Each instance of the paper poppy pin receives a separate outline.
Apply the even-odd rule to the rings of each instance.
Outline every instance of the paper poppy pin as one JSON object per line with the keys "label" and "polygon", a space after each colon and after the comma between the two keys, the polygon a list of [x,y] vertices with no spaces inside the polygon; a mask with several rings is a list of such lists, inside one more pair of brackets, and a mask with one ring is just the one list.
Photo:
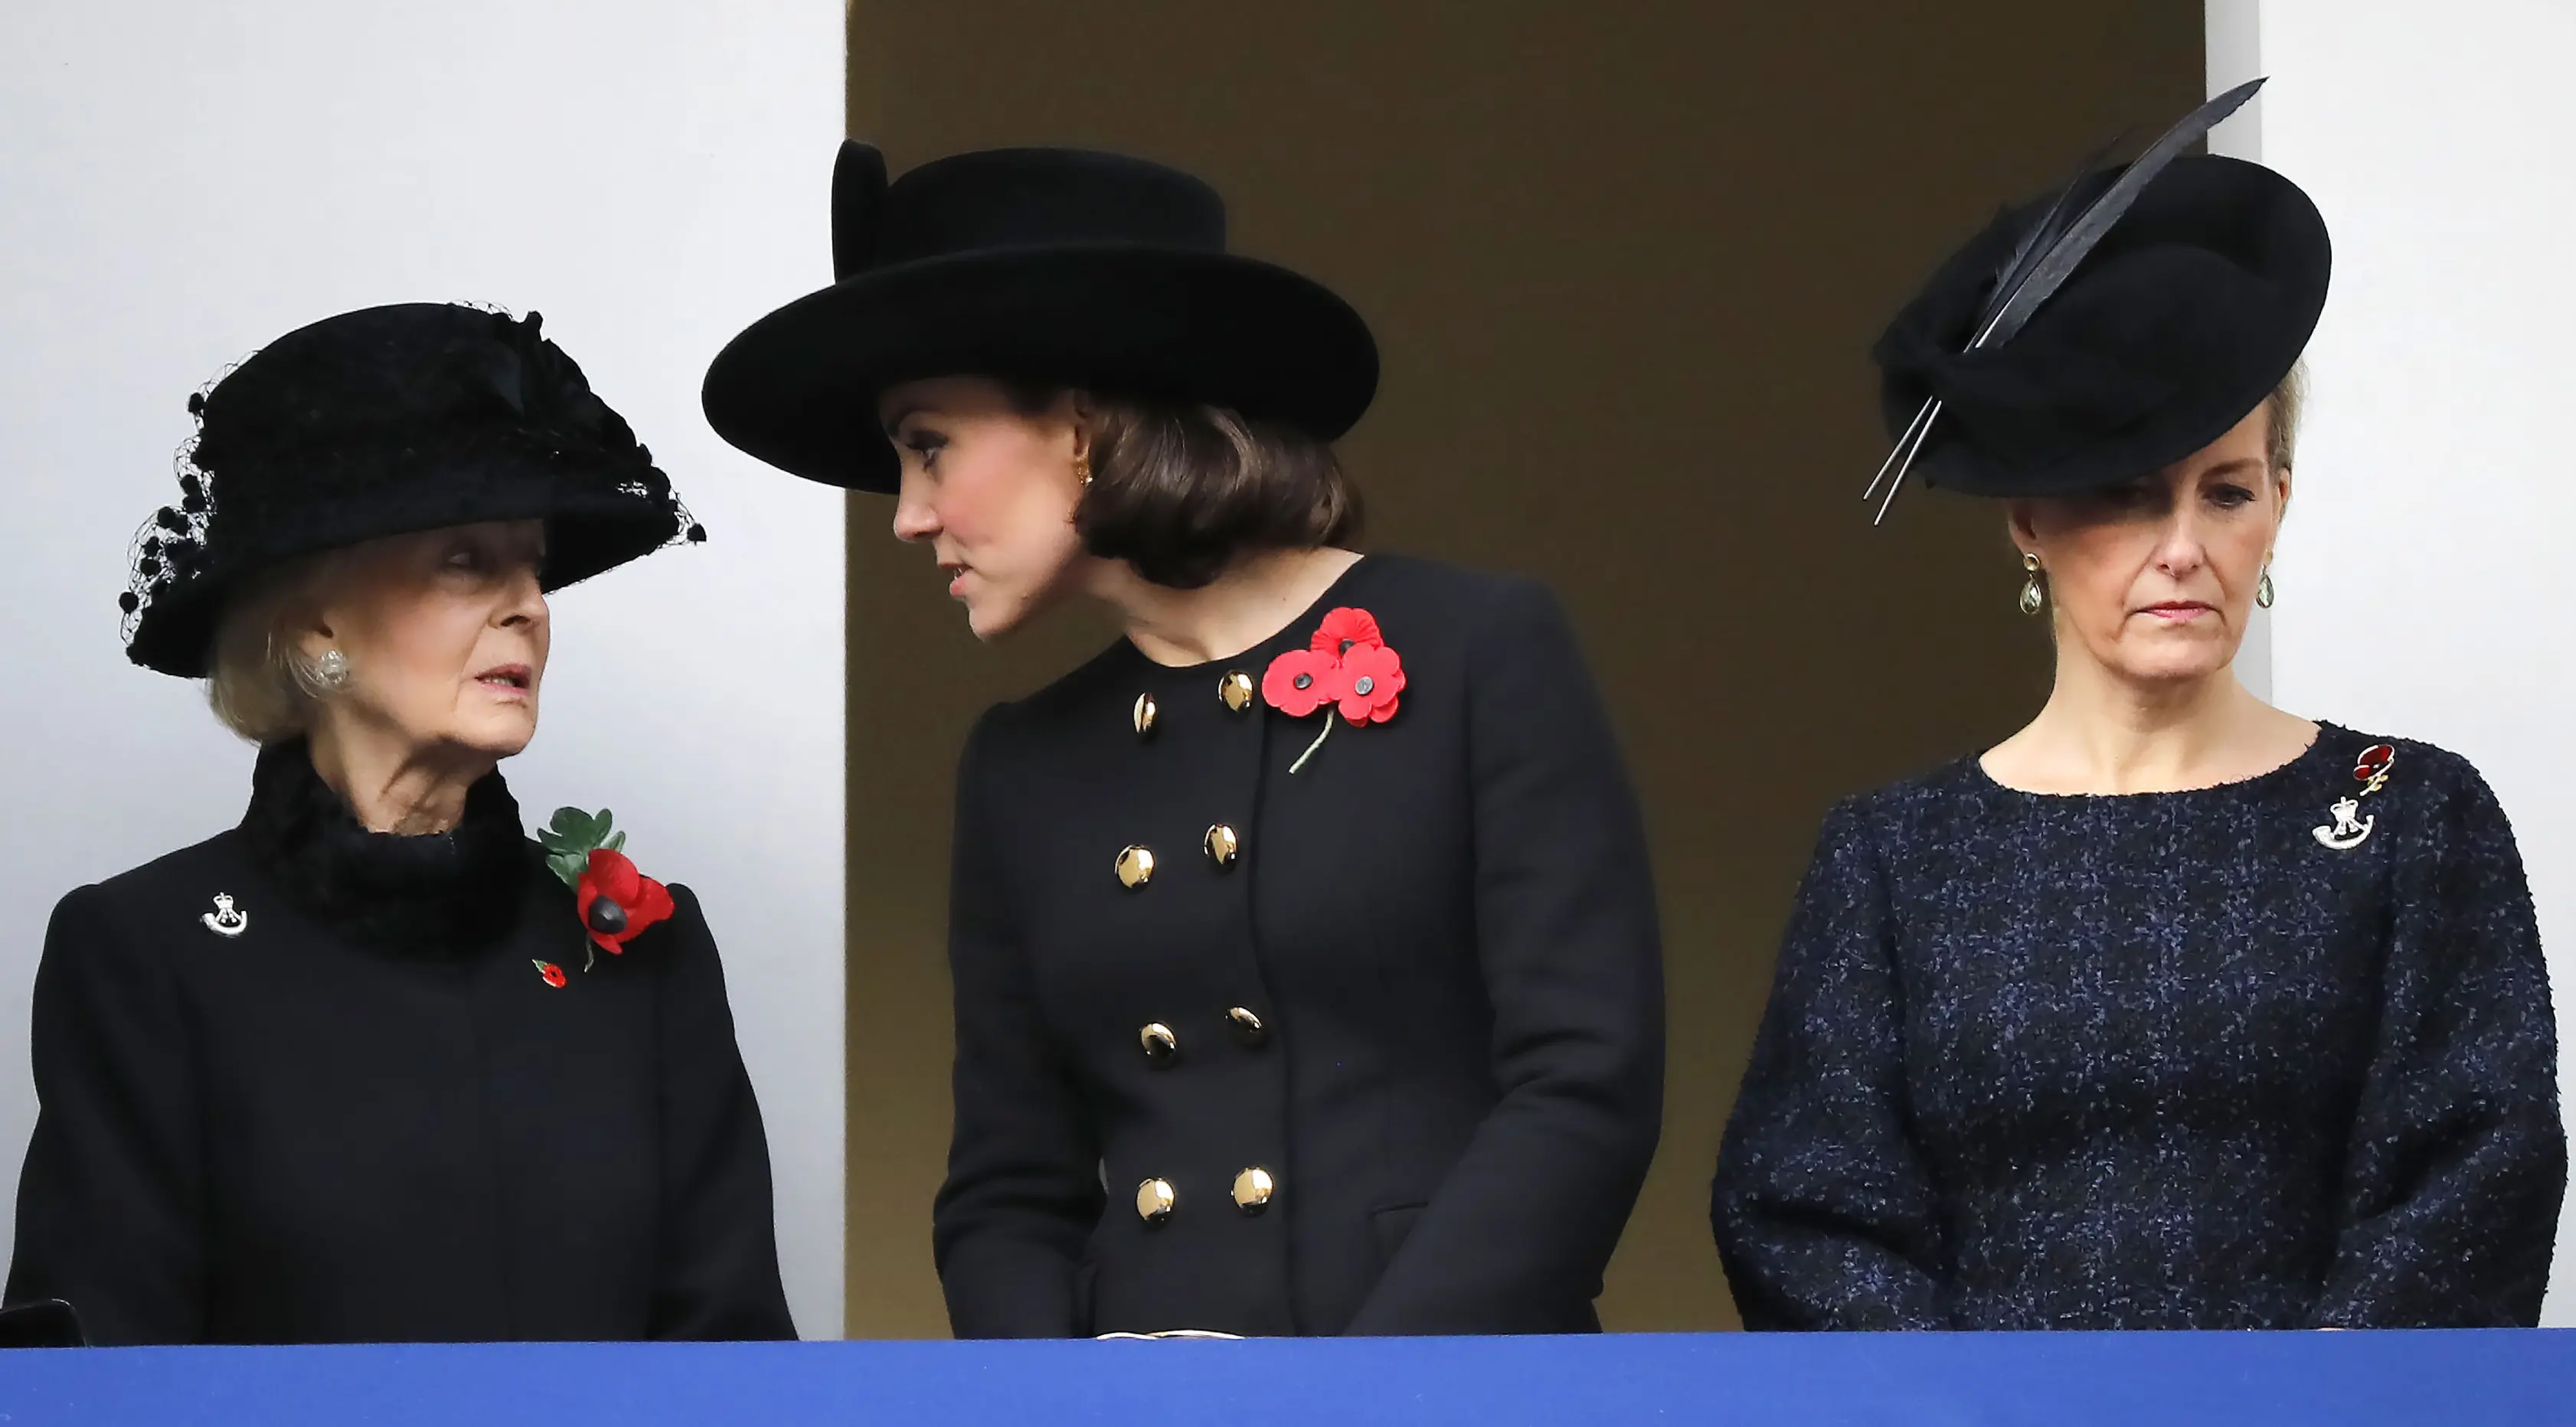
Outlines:
{"label": "paper poppy pin", "polygon": [[[1387,644],[1377,620],[1364,609],[1344,607],[1329,612],[1305,649],[1285,651],[1270,663],[1261,685],[1265,702],[1292,718],[1304,718],[1329,705],[1354,726],[1388,722],[1396,715],[1407,680],[1399,654]],[[1292,774],[1300,770],[1327,739],[1335,723],[1328,713],[1323,730],[1291,767]]]}
{"label": "paper poppy pin", "polygon": [[549,827],[538,834],[549,866],[576,893],[576,910],[592,945],[584,970],[594,965],[597,949],[620,955],[628,941],[674,913],[675,905],[665,885],[643,875],[622,851],[626,834],[611,831],[612,817],[607,809],[593,814],[569,807],[558,810]]}
{"label": "paper poppy pin", "polygon": [[558,964],[541,960],[532,960],[532,964],[536,969],[542,980],[550,987],[561,989],[567,985],[568,978],[563,970]]}

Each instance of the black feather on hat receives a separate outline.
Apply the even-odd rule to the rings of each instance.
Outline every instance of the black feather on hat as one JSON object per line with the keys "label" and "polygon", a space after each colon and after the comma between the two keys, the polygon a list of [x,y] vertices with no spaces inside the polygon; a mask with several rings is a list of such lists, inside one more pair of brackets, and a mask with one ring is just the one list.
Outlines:
{"label": "black feather on hat", "polygon": [[129,590],[121,598],[129,658],[145,667],[184,677],[204,676],[224,604],[248,579],[291,559],[390,535],[490,521],[543,519],[549,528],[543,586],[558,589],[679,540],[704,538],[624,420],[592,392],[576,363],[540,333],[540,322],[458,305],[402,303],[340,314],[281,336],[188,403],[200,430],[182,460],[180,502],[157,512],[136,539]]}
{"label": "black feather on hat", "polygon": [[1201,401],[1334,440],[1356,423],[1374,396],[1379,371],[1376,345],[1360,316],[1321,284],[1283,268],[1225,251],[1224,204],[1204,182],[1164,166],[1118,155],[1067,149],[1007,149],[957,155],[914,168],[890,185],[877,149],[846,141],[836,164],[833,193],[835,283],[770,313],[734,339],[711,364],[702,398],[710,424],[731,443],[770,464],[820,482],[886,493],[897,488],[900,464],[878,423],[877,396],[906,380],[965,375],[1092,387],[1115,394]]}

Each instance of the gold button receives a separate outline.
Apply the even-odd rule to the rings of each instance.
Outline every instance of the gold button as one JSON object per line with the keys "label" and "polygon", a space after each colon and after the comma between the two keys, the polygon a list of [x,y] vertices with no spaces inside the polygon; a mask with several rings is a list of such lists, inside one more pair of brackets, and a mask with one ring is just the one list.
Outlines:
{"label": "gold button", "polygon": [[1256,687],[1252,676],[1244,671],[1229,671],[1220,681],[1219,692],[1221,700],[1229,710],[1240,713],[1248,709],[1255,699]]}
{"label": "gold button", "polygon": [[1257,1014],[1247,1008],[1235,1007],[1226,1012],[1230,1032],[1238,1042],[1248,1047],[1257,1047],[1265,1043],[1267,1032],[1266,1024]]}
{"label": "gold button", "polygon": [[1176,1207],[1176,1192],[1167,1181],[1158,1178],[1145,1180],[1136,1191],[1136,1208],[1140,1216],[1147,1224],[1159,1224],[1170,1218]]}
{"label": "gold button", "polygon": [[1118,854],[1115,864],[1116,875],[1121,883],[1130,890],[1140,890],[1150,881],[1154,873],[1155,858],[1150,849],[1137,845],[1128,845]]}
{"label": "gold button", "polygon": [[1237,859],[1240,847],[1240,838],[1230,826],[1221,823],[1212,826],[1205,835],[1204,846],[1207,856],[1221,869],[1231,867]]}
{"label": "gold button", "polygon": [[1267,1208],[1275,1193],[1275,1181],[1268,1171],[1255,1167],[1245,1169],[1236,1177],[1233,1187],[1233,1199],[1239,1210],[1247,1216],[1257,1215]]}
{"label": "gold button", "polygon": [[1151,736],[1159,710],[1150,692],[1138,696],[1133,707],[1132,719],[1136,733],[1141,737]]}
{"label": "gold button", "polygon": [[1178,1047],[1177,1038],[1171,1028],[1161,1023],[1151,1023],[1142,1028],[1139,1034],[1140,1043],[1149,1062],[1158,1066],[1166,1064],[1176,1055]]}

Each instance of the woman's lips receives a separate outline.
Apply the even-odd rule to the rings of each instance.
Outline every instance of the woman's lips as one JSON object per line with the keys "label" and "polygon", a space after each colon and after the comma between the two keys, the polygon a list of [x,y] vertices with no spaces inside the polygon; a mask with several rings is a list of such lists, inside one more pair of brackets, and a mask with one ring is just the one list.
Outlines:
{"label": "woman's lips", "polygon": [[2140,613],[2171,623],[2185,623],[2215,611],[2211,606],[2196,602],[2166,602],[2146,607]]}
{"label": "woman's lips", "polygon": [[476,683],[503,699],[524,700],[532,691],[534,682],[533,669],[528,665],[512,664],[486,670],[476,676]]}

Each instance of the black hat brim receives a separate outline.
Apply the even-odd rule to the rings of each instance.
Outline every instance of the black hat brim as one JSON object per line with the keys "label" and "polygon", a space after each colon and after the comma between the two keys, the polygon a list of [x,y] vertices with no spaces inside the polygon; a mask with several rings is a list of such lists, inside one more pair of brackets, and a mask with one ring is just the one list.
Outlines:
{"label": "black hat brim", "polygon": [[1356,311],[1325,287],[1288,269],[1237,255],[1142,246],[1087,245],[986,250],[889,266],[853,277],[779,308],[734,338],[712,363],[701,395],[708,421],[728,442],[768,463],[818,482],[888,494],[899,485],[899,461],[880,426],[877,402],[883,391],[907,381],[962,375],[1080,387],[1108,395],[1194,401],[1335,440],[1356,424],[1375,394],[1380,369],[1375,341]]}
{"label": "black hat brim", "polygon": [[137,613],[126,652],[135,664],[174,676],[200,679],[212,673],[213,641],[229,603],[266,573],[295,560],[382,538],[488,522],[538,519],[547,524],[547,551],[540,583],[549,593],[652,553],[685,534],[670,508],[644,496],[599,489],[596,480],[572,481],[550,463],[530,457],[522,462],[486,460],[445,480],[421,481],[356,500],[314,507],[288,529],[269,528],[250,547],[219,542],[205,567],[150,599]]}

